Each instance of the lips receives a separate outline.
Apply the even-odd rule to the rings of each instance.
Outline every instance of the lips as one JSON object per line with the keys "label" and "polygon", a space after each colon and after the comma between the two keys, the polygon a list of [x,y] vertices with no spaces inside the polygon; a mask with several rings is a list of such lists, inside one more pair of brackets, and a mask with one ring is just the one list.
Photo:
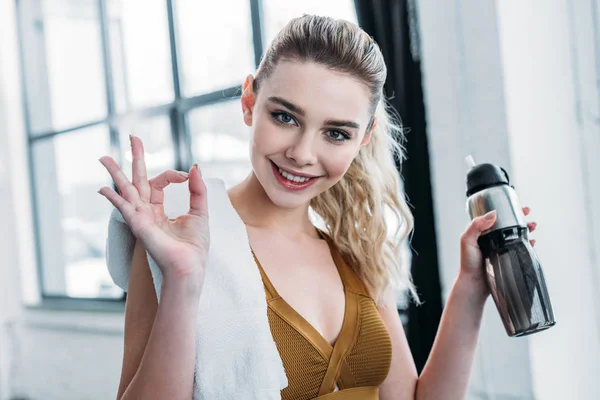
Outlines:
{"label": "lips", "polygon": [[279,168],[276,164],[271,161],[271,168],[275,177],[277,181],[283,188],[294,191],[300,191],[305,189],[314,184],[321,177],[317,177],[311,178],[305,182],[297,182],[289,180],[281,175],[279,172]]}
{"label": "lips", "polygon": [[315,176],[307,174],[301,173],[296,172],[285,168],[283,168],[274,163],[273,161],[269,160],[272,164],[274,164],[276,168],[280,169],[287,173],[298,177],[305,178],[317,178],[321,176]]}

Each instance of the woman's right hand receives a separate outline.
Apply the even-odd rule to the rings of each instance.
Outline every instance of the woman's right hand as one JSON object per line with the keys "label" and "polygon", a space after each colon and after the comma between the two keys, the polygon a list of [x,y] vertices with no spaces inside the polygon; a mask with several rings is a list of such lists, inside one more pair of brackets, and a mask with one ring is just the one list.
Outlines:
{"label": "woman's right hand", "polygon": [[[149,180],[147,178],[143,144],[140,138],[131,135],[131,145],[133,158],[132,167],[132,182],[130,182],[114,160],[109,156],[103,156],[99,160],[108,171],[119,190],[120,194],[108,187],[102,187],[98,192],[109,200],[120,212],[132,232],[156,262],[161,270],[164,280],[186,280],[199,290],[203,283],[208,256],[210,241],[208,218],[207,189],[196,164],[187,174],[173,170],[168,170]],[[165,215],[163,203],[164,197],[163,189],[171,183],[181,183],[188,180],[190,196],[190,208],[187,214],[181,215],[174,219],[170,219]]]}

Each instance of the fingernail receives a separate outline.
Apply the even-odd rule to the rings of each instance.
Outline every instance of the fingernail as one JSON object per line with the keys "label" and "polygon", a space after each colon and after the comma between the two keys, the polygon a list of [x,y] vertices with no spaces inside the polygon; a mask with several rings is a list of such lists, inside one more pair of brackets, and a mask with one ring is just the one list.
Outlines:
{"label": "fingernail", "polygon": [[496,210],[492,210],[484,215],[484,218],[487,220],[491,220],[495,218],[496,214]]}
{"label": "fingernail", "polygon": [[185,172],[181,171],[177,171],[177,173],[181,176],[185,178],[188,178],[189,176],[189,174]]}
{"label": "fingernail", "polygon": [[194,163],[193,166],[194,167],[199,171],[201,176],[202,176],[202,173],[200,169],[199,168],[198,164],[196,163]]}

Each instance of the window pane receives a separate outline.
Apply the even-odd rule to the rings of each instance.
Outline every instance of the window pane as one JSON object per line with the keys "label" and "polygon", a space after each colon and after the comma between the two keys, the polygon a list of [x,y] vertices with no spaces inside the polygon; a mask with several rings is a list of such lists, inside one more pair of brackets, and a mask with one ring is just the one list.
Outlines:
{"label": "window pane", "polygon": [[181,73],[182,91],[187,97],[210,92],[241,84],[245,78],[247,74],[253,73],[255,68],[249,0],[224,0],[216,1],[176,0],[176,10]]}
{"label": "window pane", "polygon": [[172,101],[174,97],[172,76],[166,1],[162,0],[113,0],[108,3],[112,66],[115,89],[115,98],[117,110],[123,112],[133,108],[158,105]]}
{"label": "window pane", "polygon": [[353,0],[327,0],[329,1],[317,0],[289,1],[285,2],[285,8],[282,4],[281,0],[262,0],[264,35],[265,50],[270,43],[279,31],[293,18],[302,16],[304,14],[311,14],[327,16],[339,18],[356,23],[357,21],[356,12]]}
{"label": "window pane", "polygon": [[188,118],[192,140],[192,155],[202,169],[205,176],[215,176],[223,179],[227,187],[237,184],[246,177],[251,170],[249,154],[250,128],[245,125],[242,114],[239,99],[233,100],[203,107],[190,111]]}
{"label": "window pane", "polygon": [[170,121],[169,117],[165,115],[154,117],[138,121],[127,127],[120,129],[122,162],[121,168],[125,173],[131,182],[132,176],[132,154],[129,139],[130,134],[140,137],[144,145],[145,161],[147,169],[148,179],[152,178],[168,169],[173,169],[175,165],[175,152],[171,134]]}
{"label": "window pane", "polygon": [[112,182],[110,176],[98,160],[101,156],[110,154],[109,135],[107,128],[100,126],[36,141],[32,144],[33,168],[41,254],[41,266],[43,282],[43,292],[47,295],[54,295],[74,297],[87,297],[118,298],[122,296],[122,291],[114,285],[108,273],[105,261],[105,244],[107,235],[108,219],[113,207],[105,198],[96,192],[101,186],[110,186]]}
{"label": "window pane", "polygon": [[42,7],[36,7],[37,2],[24,1],[22,6],[23,50],[25,57],[25,69],[32,128],[34,132],[62,129],[104,118],[107,111],[106,104],[104,72],[101,48],[101,40],[97,1],[41,0]]}

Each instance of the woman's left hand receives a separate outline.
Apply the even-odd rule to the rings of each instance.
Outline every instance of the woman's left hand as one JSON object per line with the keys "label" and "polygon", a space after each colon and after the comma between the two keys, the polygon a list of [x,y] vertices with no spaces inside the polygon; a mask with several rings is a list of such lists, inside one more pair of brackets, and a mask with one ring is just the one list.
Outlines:
{"label": "woman's left hand", "polygon": [[[485,270],[483,266],[484,260],[479,246],[477,240],[482,233],[493,225],[496,219],[494,212],[491,219],[485,219],[485,216],[476,217],[471,222],[461,236],[460,242],[461,246],[460,253],[460,277],[465,278],[472,282],[476,285],[476,289],[486,297],[489,293],[489,289],[485,281]],[[533,232],[537,226],[536,221],[527,223],[530,232]],[[527,216],[531,211],[529,207],[523,207],[523,215]],[[535,246],[535,240],[530,240],[531,245]]]}

